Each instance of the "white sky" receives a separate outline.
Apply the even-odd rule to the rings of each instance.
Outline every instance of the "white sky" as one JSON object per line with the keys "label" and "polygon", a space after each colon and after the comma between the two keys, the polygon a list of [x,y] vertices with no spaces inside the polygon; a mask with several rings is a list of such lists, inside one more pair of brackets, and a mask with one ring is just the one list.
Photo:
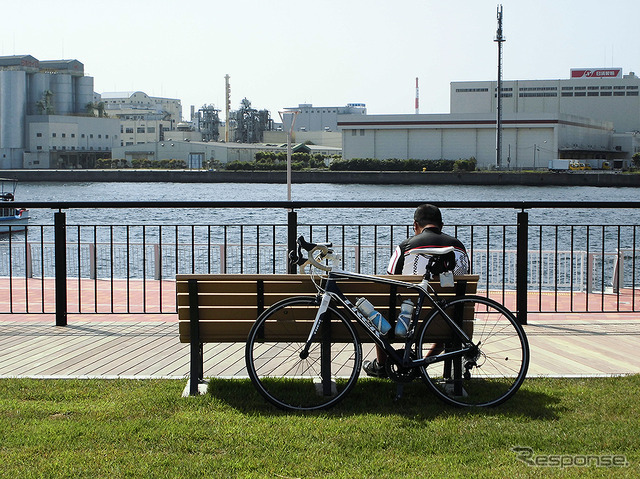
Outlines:
{"label": "white sky", "polygon": [[[179,2],[164,0],[34,0],[4,3],[0,36],[0,55],[29,54],[40,60],[76,59],[85,64],[85,74],[93,76],[97,93],[140,90],[149,94],[181,99],[185,118],[191,105],[213,104],[224,110],[224,75],[231,75],[231,107],[235,110],[246,96],[254,108],[271,110],[271,117],[279,121],[278,110],[307,102],[319,106],[342,106],[352,102],[366,103],[369,114],[414,113],[415,78],[420,77],[420,113],[449,113],[449,85],[451,81],[497,80],[496,0],[329,0],[321,1],[295,0],[196,0]],[[640,0],[502,0],[504,15],[504,80],[568,78],[571,67],[622,67],[624,72],[640,71]]]}

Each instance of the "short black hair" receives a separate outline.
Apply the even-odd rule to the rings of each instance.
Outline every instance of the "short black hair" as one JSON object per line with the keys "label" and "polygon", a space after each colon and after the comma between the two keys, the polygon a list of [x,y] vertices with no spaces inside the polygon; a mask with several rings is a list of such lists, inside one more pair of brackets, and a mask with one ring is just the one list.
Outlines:
{"label": "short black hair", "polygon": [[418,207],[415,211],[414,215],[414,219],[419,226],[423,227],[429,224],[433,224],[438,226],[441,230],[443,224],[441,212],[437,206],[429,204],[423,204]]}

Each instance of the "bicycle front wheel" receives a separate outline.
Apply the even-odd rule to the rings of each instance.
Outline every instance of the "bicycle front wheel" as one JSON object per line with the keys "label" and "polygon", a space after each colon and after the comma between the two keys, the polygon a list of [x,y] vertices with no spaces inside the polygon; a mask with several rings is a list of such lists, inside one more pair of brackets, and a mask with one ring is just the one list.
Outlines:
{"label": "bicycle front wheel", "polygon": [[343,399],[355,384],[359,375],[362,358],[361,346],[356,332],[351,323],[336,309],[330,306],[323,317],[318,331],[314,335],[307,355],[302,353],[319,307],[319,299],[312,297],[294,297],[278,302],[267,310],[258,318],[250,331],[246,346],[245,356],[248,373],[257,390],[271,403],[284,410],[305,411],[331,407]]}
{"label": "bicycle front wheel", "polygon": [[[461,324],[475,346],[473,350],[466,354],[444,360],[421,368],[421,373],[426,383],[438,397],[450,404],[458,406],[496,406],[507,400],[518,390],[525,378],[529,362],[529,347],[524,330],[511,312],[499,303],[490,299],[477,296],[467,296],[450,300],[442,307],[448,316]],[[459,340],[454,340],[451,328],[445,321],[439,311],[435,311],[425,322],[419,334],[417,345],[419,357],[432,356],[460,350],[462,346]]]}

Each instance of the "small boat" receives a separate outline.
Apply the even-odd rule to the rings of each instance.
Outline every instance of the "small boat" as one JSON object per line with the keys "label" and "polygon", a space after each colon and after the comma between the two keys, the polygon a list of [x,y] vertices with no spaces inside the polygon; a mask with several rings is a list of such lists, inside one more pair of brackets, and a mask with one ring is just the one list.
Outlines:
{"label": "small boat", "polygon": [[26,230],[29,219],[29,211],[23,208],[16,208],[11,204],[15,198],[15,192],[17,185],[17,180],[13,179],[0,178],[0,233],[4,233],[22,231]]}

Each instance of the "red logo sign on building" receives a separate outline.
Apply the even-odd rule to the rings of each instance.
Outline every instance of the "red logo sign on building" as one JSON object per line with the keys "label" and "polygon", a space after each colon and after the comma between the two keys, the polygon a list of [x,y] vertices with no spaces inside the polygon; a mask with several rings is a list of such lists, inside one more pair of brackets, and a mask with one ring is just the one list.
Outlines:
{"label": "red logo sign on building", "polygon": [[599,69],[571,69],[571,78],[622,78],[622,68],[601,68]]}

